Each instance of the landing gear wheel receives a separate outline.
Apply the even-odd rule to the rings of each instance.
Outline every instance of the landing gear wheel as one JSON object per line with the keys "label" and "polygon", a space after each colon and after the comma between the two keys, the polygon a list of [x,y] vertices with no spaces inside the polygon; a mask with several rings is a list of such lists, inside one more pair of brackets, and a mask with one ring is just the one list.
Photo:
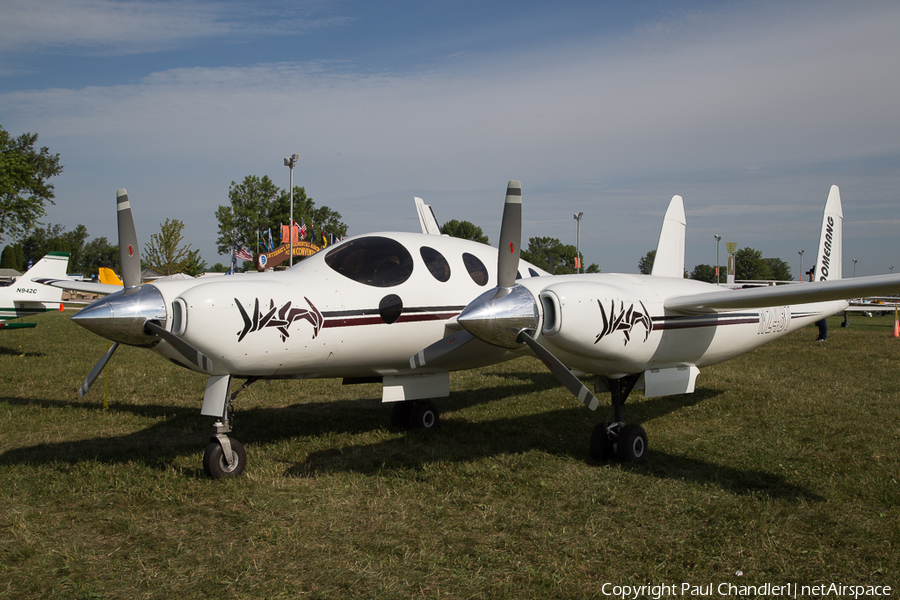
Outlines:
{"label": "landing gear wheel", "polygon": [[413,409],[413,403],[408,401],[402,401],[394,404],[391,414],[391,424],[393,427],[404,428],[408,428],[410,425],[410,421]]}
{"label": "landing gear wheel", "polygon": [[645,432],[641,426],[637,425],[626,425],[620,431],[617,446],[617,453],[620,460],[637,464],[643,462],[646,457],[647,451],[647,437]]}
{"label": "landing gear wheel", "polygon": [[605,461],[615,457],[615,452],[613,446],[613,441],[610,439],[606,423],[600,423],[594,429],[591,436],[590,445],[590,452],[593,459],[597,461]]}
{"label": "landing gear wheel", "polygon": [[414,402],[411,414],[409,424],[412,429],[424,429],[428,430],[433,429],[439,424],[439,412],[433,403],[429,401]]}
{"label": "landing gear wheel", "polygon": [[228,438],[231,447],[232,457],[232,463],[230,466],[225,457],[221,444],[214,438],[212,442],[207,446],[204,456],[203,461],[204,470],[208,476],[214,479],[218,479],[226,477],[237,477],[242,473],[246,465],[246,453],[241,443],[233,438]]}

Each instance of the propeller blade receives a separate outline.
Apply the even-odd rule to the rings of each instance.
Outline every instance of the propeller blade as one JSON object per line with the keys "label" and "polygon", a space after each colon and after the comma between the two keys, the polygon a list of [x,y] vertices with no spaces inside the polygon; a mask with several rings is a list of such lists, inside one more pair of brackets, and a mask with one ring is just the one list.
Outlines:
{"label": "propeller blade", "polygon": [[522,211],[521,182],[509,180],[502,219],[498,253],[497,279],[499,288],[511,288],[515,283],[519,262],[522,225]]}
{"label": "propeller blade", "polygon": [[203,370],[208,372],[212,370],[213,365],[211,360],[181,338],[170,332],[162,327],[156,322],[151,319],[144,323],[144,328],[149,332],[157,335],[162,338],[179,353],[191,363]]}
{"label": "propeller blade", "polygon": [[119,342],[114,342],[107,351],[95,365],[89,373],[85,380],[80,387],[78,391],[80,398],[83,398],[106,365],[119,346]]}
{"label": "propeller blade", "polygon": [[431,345],[420,351],[410,359],[410,367],[414,369],[422,367],[435,361],[457,350],[475,338],[469,331],[463,330],[445,338]]}
{"label": "propeller blade", "polygon": [[124,287],[128,288],[140,285],[141,279],[140,255],[135,227],[132,213],[126,190],[124,188],[117,191],[117,218],[119,242],[120,265]]}
{"label": "propeller blade", "polygon": [[598,400],[566,366],[542,345],[531,337],[527,331],[522,331],[518,337],[518,341],[526,343],[549,368],[554,376],[580,401],[591,410],[595,410],[599,404]]}

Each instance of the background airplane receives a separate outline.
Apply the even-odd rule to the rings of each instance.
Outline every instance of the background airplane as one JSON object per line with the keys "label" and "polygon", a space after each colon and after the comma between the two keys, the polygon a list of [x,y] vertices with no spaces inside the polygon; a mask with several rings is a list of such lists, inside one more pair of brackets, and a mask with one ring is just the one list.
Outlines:
{"label": "background airplane", "polygon": [[12,319],[34,315],[50,311],[62,309],[62,289],[34,282],[34,278],[65,278],[69,255],[61,252],[51,252],[46,255],[20,277],[8,285],[0,287],[0,329],[28,328],[35,327],[35,323],[12,323],[6,322]]}
{"label": "background airplane", "polygon": [[[594,375],[594,392],[611,392],[612,413],[592,433],[590,447],[594,459],[618,458],[639,463],[646,457],[647,435],[641,426],[624,422],[624,403],[633,389],[643,388],[645,397],[693,393],[699,368],[722,362],[847,308],[847,298],[900,292],[900,274],[841,280],[842,209],[838,187],[832,185],[826,202],[813,283],[735,290],[683,278],[685,218],[681,196],[674,196],[665,216],[651,275],[611,274],[562,275],[518,280],[514,274],[519,257],[521,232],[521,198],[508,193],[501,231],[497,286],[483,293],[463,310],[456,321],[475,338],[514,352],[528,346],[575,396],[593,411],[599,401],[568,368]],[[432,360],[452,358],[463,346],[444,341],[425,349]],[[510,190],[519,188],[519,182],[510,182]],[[413,364],[430,364],[413,358]]]}

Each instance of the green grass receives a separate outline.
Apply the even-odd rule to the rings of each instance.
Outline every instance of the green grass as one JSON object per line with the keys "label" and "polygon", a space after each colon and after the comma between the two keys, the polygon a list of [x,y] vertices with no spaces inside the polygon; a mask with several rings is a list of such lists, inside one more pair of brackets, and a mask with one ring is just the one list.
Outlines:
{"label": "green grass", "polygon": [[105,410],[103,376],[83,401],[74,391],[107,345],[58,313],[37,317],[38,328],[0,333],[0,598],[600,598],[603,584],[692,583],[863,583],[895,585],[900,581],[900,341],[889,337],[893,318],[853,317],[849,330],[830,318],[828,343],[815,345],[813,326],[729,362],[702,371],[693,395],[648,399],[635,392],[626,407],[627,420],[642,423],[649,435],[650,455],[645,465],[594,464],[587,451],[590,432],[608,408],[591,413],[563,391],[537,360],[523,360],[451,376],[452,397],[440,400],[442,424],[436,432],[393,431],[377,385],[343,387],[336,380],[257,383],[238,397],[234,436],[245,444],[250,462],[238,480],[210,481],[202,474],[201,459],[212,425],[198,414],[206,380],[144,351],[122,346],[110,364]]}

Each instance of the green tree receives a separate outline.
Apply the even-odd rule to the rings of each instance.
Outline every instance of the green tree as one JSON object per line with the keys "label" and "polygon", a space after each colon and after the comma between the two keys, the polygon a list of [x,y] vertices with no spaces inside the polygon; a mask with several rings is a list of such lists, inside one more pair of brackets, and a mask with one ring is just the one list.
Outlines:
{"label": "green tree", "polygon": [[778,281],[789,281],[793,279],[790,267],[786,262],[779,258],[764,258],[769,268],[770,274],[770,279]]}
{"label": "green tree", "polygon": [[190,243],[186,246],[182,245],[183,238],[182,232],[184,225],[180,220],[167,218],[165,222],[160,224],[161,230],[160,234],[152,234],[149,242],[144,249],[144,263],[162,275],[170,275],[181,272],[190,255]]}
{"label": "green tree", "polygon": [[[342,215],[326,206],[316,207],[314,200],[306,195],[305,188],[295,186],[293,197],[293,220],[298,223],[305,223],[310,230],[314,231],[316,240],[310,235],[309,240],[318,245],[322,245],[321,233],[340,239],[347,234],[348,228],[342,221]],[[290,196],[287,190],[283,190],[275,203],[270,217],[273,234],[273,239],[280,237],[281,225],[289,225],[288,214],[290,210]],[[260,229],[261,233],[266,230]]]}
{"label": "green tree", "polygon": [[216,273],[226,273],[230,267],[227,267],[221,263],[217,261],[213,266],[209,268],[209,272]]}
{"label": "green tree", "polygon": [[486,236],[481,228],[468,221],[459,221],[454,219],[444,223],[440,228],[442,234],[473,241],[485,244],[489,244],[489,238]]}
{"label": "green tree", "polygon": [[46,146],[37,151],[33,147],[39,134],[25,133],[14,139],[0,126],[0,241],[6,235],[18,237],[29,231],[46,212],[45,207],[46,202],[54,203],[54,186],[45,180],[62,172],[62,167],[59,163],[59,154],[51,154]]}
{"label": "green tree", "polygon": [[207,265],[200,255],[199,250],[195,249],[188,252],[187,256],[180,266],[179,271],[188,275],[195,277],[205,272],[207,268]]}
{"label": "green tree", "polygon": [[220,254],[231,255],[234,244],[252,251],[256,248],[257,232],[268,229],[271,225],[270,216],[273,206],[282,191],[266,176],[261,178],[251,175],[245,177],[241,183],[231,182],[228,193],[229,205],[220,205],[216,211],[216,218],[219,224],[217,243],[217,249]]}
{"label": "green tree", "polygon": [[[274,241],[281,238],[281,225],[290,225],[290,191],[280,189],[266,176],[260,178],[252,175],[245,177],[240,184],[232,182],[229,188],[229,205],[217,207],[216,217],[219,224],[217,244],[219,254],[230,255],[235,244],[255,253],[258,240],[262,236],[266,241],[270,230]],[[304,187],[295,186],[293,197],[293,220],[299,223],[304,222],[316,232],[317,238],[312,242],[321,244],[322,231],[339,239],[347,234],[348,226],[342,222],[341,214],[325,206],[317,207],[312,199],[307,196]]]}
{"label": "green tree", "polygon": [[648,275],[652,273],[653,264],[655,260],[656,250],[651,250],[646,253],[639,261],[638,267],[641,274]]}
{"label": "green tree", "polygon": [[762,256],[762,251],[747,247],[738,250],[735,254],[735,281],[758,280],[768,280],[772,279],[772,274],[768,264]]}
{"label": "green tree", "polygon": [[91,240],[84,245],[81,256],[79,270],[85,274],[96,274],[101,266],[113,269],[116,272],[119,268],[119,264],[118,245],[110,245],[106,237],[99,237]]}
{"label": "green tree", "polygon": [[[556,274],[571,274],[576,272],[575,266],[576,246],[564,244],[556,238],[546,237],[531,237],[528,246],[521,254],[521,258],[546,271]],[[600,272],[599,266],[595,262],[583,269],[583,272],[592,273]]]}
{"label": "green tree", "polygon": [[2,253],[2,257],[0,257],[0,268],[4,268],[13,269],[22,272],[24,271],[24,255],[22,249],[21,244],[14,244],[5,246]]}
{"label": "green tree", "polygon": [[691,279],[702,281],[709,283],[716,283],[717,281],[715,267],[705,264],[700,264],[695,266],[690,275]]}

